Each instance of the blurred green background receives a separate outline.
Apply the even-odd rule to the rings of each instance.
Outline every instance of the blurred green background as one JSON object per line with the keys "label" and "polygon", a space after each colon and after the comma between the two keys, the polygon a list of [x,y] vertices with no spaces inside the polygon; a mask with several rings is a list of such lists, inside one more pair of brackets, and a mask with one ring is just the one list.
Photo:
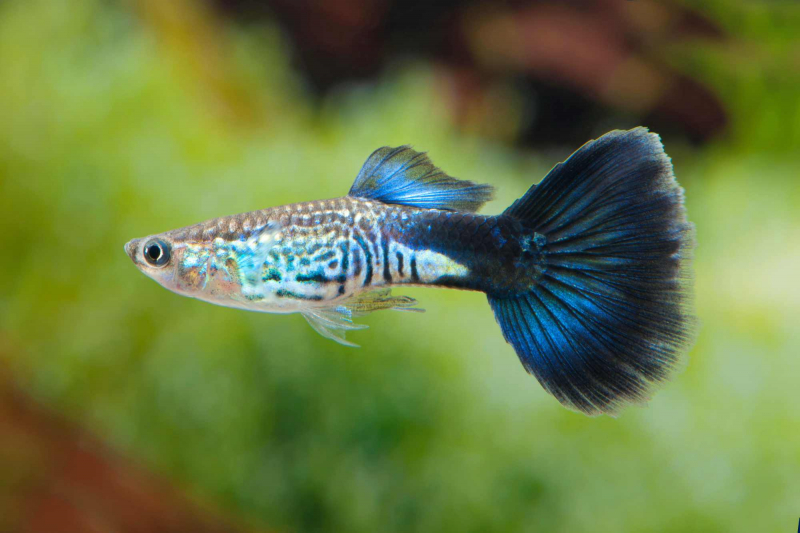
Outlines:
{"label": "blurred green background", "polygon": [[[175,484],[190,501],[260,530],[361,532],[465,531],[795,531],[800,510],[800,282],[800,9],[796,2],[583,2],[594,9],[614,10],[631,29],[618,70],[590,71],[605,64],[558,43],[575,37],[557,30],[544,45],[513,24],[539,20],[559,5],[532,1],[522,7],[452,1],[445,19],[462,44],[443,47],[442,27],[411,11],[415,32],[353,15],[369,36],[395,35],[388,43],[361,39],[339,55],[347,59],[381,50],[374,67],[353,71],[327,54],[357,30],[327,41],[295,21],[343,17],[364,2],[307,2],[299,20],[287,15],[286,1],[254,10],[252,3],[179,1],[7,0],[0,4],[0,352],[14,389],[68,422],[88,430],[143,469]],[[371,329],[350,336],[363,348],[345,349],[315,334],[300,316],[263,315],[216,307],[169,293],[136,271],[121,248],[127,240],[220,216],[279,204],[344,195],[366,156],[378,146],[412,143],[452,175],[496,185],[500,193],[484,212],[499,212],[583,142],[608,130],[642,123],[662,133],[697,229],[696,302],[702,328],[686,369],[644,408],[630,407],[618,418],[590,418],[565,410],[523,371],[511,347],[505,344],[482,293],[416,289],[407,291],[427,309],[427,314],[379,313],[364,319]],[[0,436],[0,528],[22,528],[27,480],[34,467],[23,459],[25,443]],[[676,13],[704,22],[708,36],[673,30]],[[671,104],[659,105],[665,83],[674,86],[684,87]],[[521,54],[513,46],[539,46],[553,54]],[[378,13],[404,14],[402,3]]]}

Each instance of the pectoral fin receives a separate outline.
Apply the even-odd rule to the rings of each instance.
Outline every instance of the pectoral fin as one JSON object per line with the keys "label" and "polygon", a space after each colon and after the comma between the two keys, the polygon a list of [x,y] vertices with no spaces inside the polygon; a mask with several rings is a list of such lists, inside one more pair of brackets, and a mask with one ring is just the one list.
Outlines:
{"label": "pectoral fin", "polygon": [[345,335],[347,331],[366,329],[367,325],[353,323],[353,318],[365,315],[374,311],[389,309],[422,312],[423,309],[415,308],[416,300],[406,296],[392,296],[390,288],[366,292],[362,292],[334,305],[327,307],[315,307],[301,312],[313,329],[323,336],[346,346],[358,347],[359,346],[346,340]]}

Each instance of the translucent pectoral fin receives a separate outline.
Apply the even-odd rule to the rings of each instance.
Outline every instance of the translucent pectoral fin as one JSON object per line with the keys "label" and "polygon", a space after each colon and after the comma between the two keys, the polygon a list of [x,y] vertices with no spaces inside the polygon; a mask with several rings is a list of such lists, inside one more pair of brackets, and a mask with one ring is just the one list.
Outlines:
{"label": "translucent pectoral fin", "polygon": [[360,324],[354,324],[348,315],[337,308],[318,308],[318,309],[303,311],[303,315],[314,330],[324,337],[332,340],[346,346],[358,347],[357,344],[347,341],[345,337],[347,331],[365,329],[369,326]]}
{"label": "translucent pectoral fin", "polygon": [[357,294],[331,307],[319,307],[306,310],[301,312],[313,329],[324,337],[335,341],[346,346],[358,347],[354,343],[347,341],[345,337],[347,331],[366,329],[367,325],[353,323],[352,319],[359,316],[363,316],[374,311],[389,309],[423,312],[423,309],[415,308],[416,300],[406,296],[392,296],[390,289],[383,289]]}

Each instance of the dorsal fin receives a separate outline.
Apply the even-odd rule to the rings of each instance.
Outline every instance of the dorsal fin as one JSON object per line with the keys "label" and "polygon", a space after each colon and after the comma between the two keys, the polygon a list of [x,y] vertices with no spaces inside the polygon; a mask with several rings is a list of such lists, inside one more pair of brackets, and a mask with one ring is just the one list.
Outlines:
{"label": "dorsal fin", "polygon": [[406,205],[416,207],[475,212],[486,202],[492,198],[494,187],[465,180],[459,180],[447,175],[432,163],[425,153],[416,152],[407,145],[395,148],[382,147],[372,153],[363,166],[349,192],[349,196],[372,199],[390,204]]}

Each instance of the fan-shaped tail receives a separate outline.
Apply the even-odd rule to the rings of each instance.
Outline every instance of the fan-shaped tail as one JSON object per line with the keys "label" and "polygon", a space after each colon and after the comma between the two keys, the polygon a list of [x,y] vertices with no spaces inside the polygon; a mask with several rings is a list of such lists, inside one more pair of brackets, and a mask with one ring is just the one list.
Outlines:
{"label": "fan-shaped tail", "polygon": [[626,403],[646,401],[653,386],[668,379],[693,341],[695,320],[692,314],[690,262],[694,244],[692,224],[687,221],[683,200],[683,190],[675,181],[671,165],[658,136],[638,127],[629,131],[614,131],[584,145],[565,162],[555,166],[545,179],[512,205],[504,214],[515,217],[526,227],[544,236],[545,271],[535,286],[523,294],[500,298],[489,295],[489,301],[507,341],[512,344],[526,369],[536,376],[545,389],[567,406],[590,415],[613,414]]}

